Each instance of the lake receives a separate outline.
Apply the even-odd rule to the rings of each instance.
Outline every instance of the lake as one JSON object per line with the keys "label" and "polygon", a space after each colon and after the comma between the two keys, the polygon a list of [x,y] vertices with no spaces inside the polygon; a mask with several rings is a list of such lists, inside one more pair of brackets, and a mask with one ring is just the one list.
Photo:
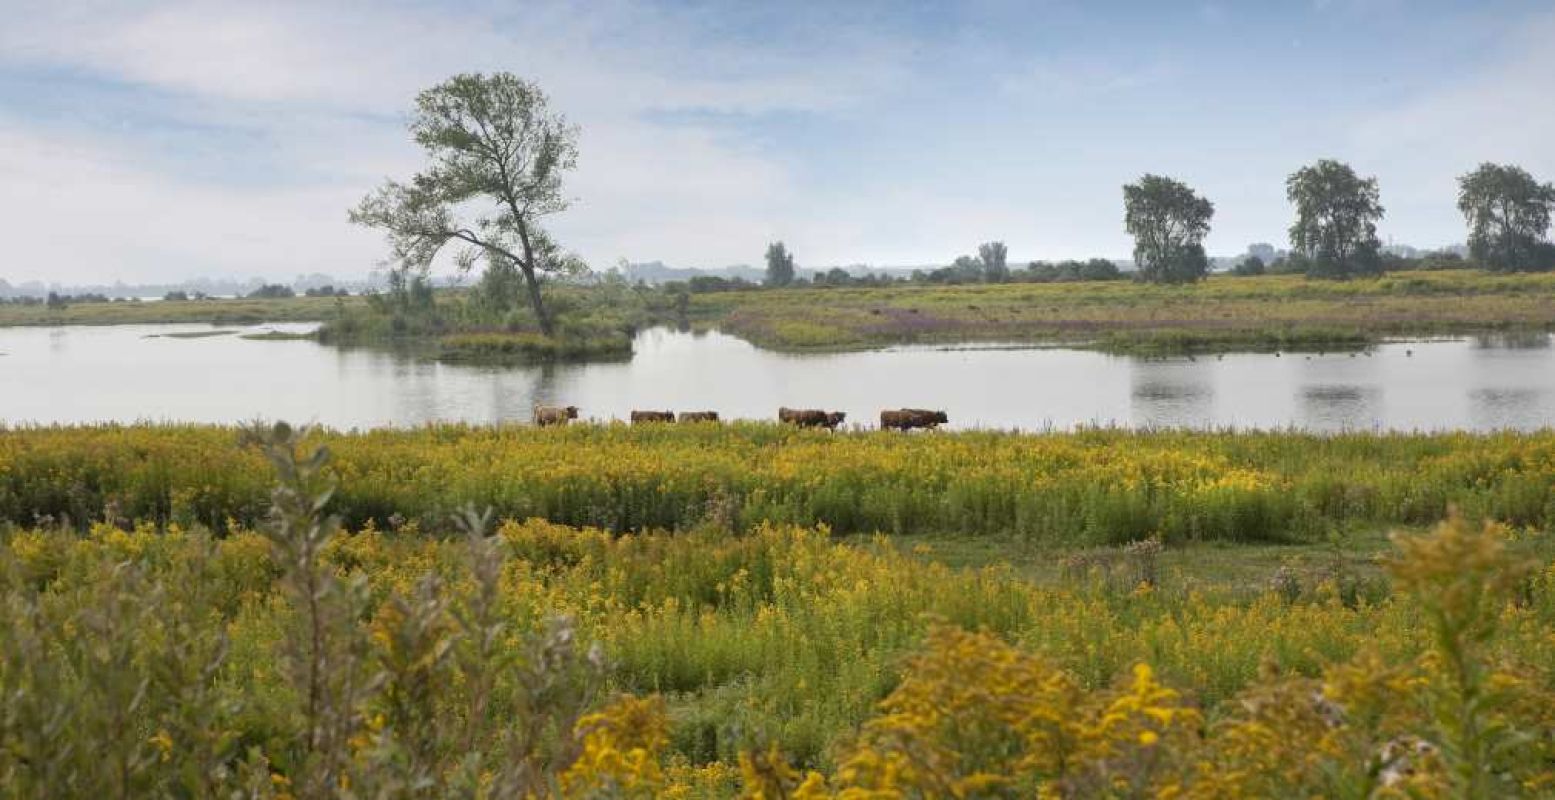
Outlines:
{"label": "lake", "polygon": [[[720,332],[693,334],[658,328],[638,334],[635,356],[628,362],[511,367],[443,365],[385,351],[326,347],[310,341],[252,341],[233,335],[169,339],[166,334],[212,331],[205,325],[139,325],[102,327],[0,328],[0,417],[7,424],[154,420],[229,423],[259,418],[319,423],[341,428],[414,425],[433,421],[526,422],[535,403],[578,405],[584,418],[621,420],[633,409],[717,410],[726,418],[774,419],[779,405],[847,411],[849,421],[873,426],[881,408],[909,406],[947,410],[954,427],[1062,429],[1083,425],[1302,428],[1321,431],[1391,429],[1529,429],[1555,425],[1555,349],[1548,334],[1383,344],[1365,353],[1253,354],[1145,359],[1060,348],[977,346],[912,346],[865,352],[796,355],[765,351]],[[305,325],[260,325],[241,332],[309,330]]]}

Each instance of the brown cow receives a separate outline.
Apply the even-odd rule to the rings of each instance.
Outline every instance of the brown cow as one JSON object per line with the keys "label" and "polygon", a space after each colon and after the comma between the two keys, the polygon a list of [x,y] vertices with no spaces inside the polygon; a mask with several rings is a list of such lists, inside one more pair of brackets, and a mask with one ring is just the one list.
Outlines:
{"label": "brown cow", "polygon": [[715,422],[719,422],[719,414],[715,411],[699,411],[693,412],[681,411],[677,416],[676,421],[680,423]]}
{"label": "brown cow", "polygon": [[536,405],[533,409],[533,421],[535,425],[543,427],[545,426],[566,425],[569,421],[578,418],[578,408],[574,406],[550,406]]}
{"label": "brown cow", "polygon": [[632,424],[654,423],[667,423],[674,422],[675,416],[672,411],[651,411],[633,410],[630,415],[630,420]]}
{"label": "brown cow", "polygon": [[794,409],[783,407],[779,409],[779,418],[781,422],[793,424],[803,427],[818,427],[833,430],[844,421],[846,416],[845,412],[829,412],[819,409]]}
{"label": "brown cow", "polygon": [[916,428],[923,428],[932,429],[941,424],[948,423],[948,417],[944,411],[937,411],[922,409],[900,409],[882,411],[880,417],[880,425],[882,429],[910,430]]}

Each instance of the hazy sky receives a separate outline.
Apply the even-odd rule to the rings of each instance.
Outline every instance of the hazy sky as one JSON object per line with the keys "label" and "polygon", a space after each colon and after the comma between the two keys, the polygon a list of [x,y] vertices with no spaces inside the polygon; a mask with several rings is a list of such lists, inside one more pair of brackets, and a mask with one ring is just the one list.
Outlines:
{"label": "hazy sky", "polygon": [[1463,240],[1463,224],[1453,207],[1454,177],[1484,160],[1512,161],[1555,180],[1555,2],[1326,0],[1314,2],[880,2],[756,3],[176,2],[0,0],[0,225],[6,236],[0,279],[165,281],[200,275],[286,278],[305,271],[362,276],[385,254],[380,237],[346,223],[346,209],[385,177],[409,175],[420,162],[403,129],[414,93],[456,72],[508,70],[537,81],[582,131],[573,208],[552,222],[559,239],[601,269],[623,258],[698,267],[758,262],[768,239],[787,239],[802,265],[943,263],[991,238],[1007,241],[1013,259],[1127,255],[1119,185],[1149,170],[1185,179],[1217,204],[1210,252],[1232,255],[1254,240],[1282,244],[1289,221],[1283,177],[1318,157],[1340,157],[1381,182],[1384,238],[1426,247]]}

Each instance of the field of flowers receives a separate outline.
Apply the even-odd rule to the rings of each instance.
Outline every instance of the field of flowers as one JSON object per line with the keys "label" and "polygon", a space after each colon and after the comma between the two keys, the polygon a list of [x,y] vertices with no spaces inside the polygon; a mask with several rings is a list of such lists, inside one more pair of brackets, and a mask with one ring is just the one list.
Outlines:
{"label": "field of flowers", "polygon": [[1122,588],[1079,570],[1057,585],[1036,586],[999,567],[960,571],[902,553],[887,542],[837,544],[825,528],[766,522],[739,536],[713,517],[688,530],[621,535],[538,520],[498,523],[467,509],[443,537],[417,528],[340,530],[328,511],[360,478],[283,429],[243,447],[273,471],[255,528],[234,519],[220,537],[178,524],[97,522],[84,533],[55,525],[0,527],[0,791],[7,796],[482,797],[876,798],[983,797],[1538,797],[1555,787],[1555,572],[1538,533],[1451,516],[1432,533],[1400,536],[1387,570],[1392,586],[1374,598],[1349,592],[1337,579],[1275,581],[1254,597],[1153,578]]}
{"label": "field of flowers", "polygon": [[[762,523],[828,526],[838,534],[942,534],[1001,537],[1035,546],[1115,545],[1153,537],[1165,542],[1318,540],[1350,528],[1435,524],[1453,504],[1469,515],[1547,529],[1555,519],[1555,434],[1355,434],[1140,432],[1105,430],[1036,435],[985,432],[921,435],[858,431],[836,435],[768,424],[654,426],[580,425],[564,428],[446,426],[314,435],[332,448],[342,484],[332,503],[348,527],[446,529],[449,514],[468,503],[492,508],[500,518],[533,519],[619,531],[690,528],[710,519],[740,530]],[[17,429],[0,432],[0,519],[19,525],[67,521],[79,530],[94,521],[142,520],[223,531],[259,524],[268,507],[272,473],[258,451],[236,447],[237,428],[155,425]]]}

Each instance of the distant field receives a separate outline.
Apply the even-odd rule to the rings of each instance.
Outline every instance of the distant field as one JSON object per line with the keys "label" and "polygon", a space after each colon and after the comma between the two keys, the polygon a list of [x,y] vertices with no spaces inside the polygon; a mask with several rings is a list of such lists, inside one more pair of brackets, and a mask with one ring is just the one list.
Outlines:
{"label": "distant field", "polygon": [[[715,327],[767,348],[792,350],[857,349],[897,344],[981,341],[1057,342],[1090,345],[1117,352],[1358,348],[1389,336],[1447,335],[1482,332],[1555,330],[1555,274],[1498,275],[1477,271],[1401,272],[1375,280],[1312,281],[1301,276],[1215,277],[1193,287],[1150,286],[1127,281],[1032,284],[810,288],[695,294],[688,315],[697,326]],[[334,319],[338,311],[336,298],[210,300],[179,302],[74,304],[59,312],[40,306],[0,305],[0,325],[195,323],[231,324]],[[564,303],[588,330],[628,319],[646,325],[662,316],[616,306],[644,302],[635,292],[626,301],[582,288],[568,291]],[[521,348],[525,343],[490,337],[454,342],[469,351]],[[457,293],[440,292],[439,308],[451,302],[451,322],[424,335],[441,336],[461,321]],[[348,310],[365,309],[362,297],[341,299]],[[599,350],[618,355],[620,343],[610,342]]]}
{"label": "distant field", "polygon": [[[42,305],[29,306],[0,304],[0,326],[149,324],[169,323],[251,324],[265,322],[322,321],[336,314],[337,299],[332,297],[297,297],[281,299],[215,299],[180,301],[91,303],[72,303],[62,310],[52,310]],[[359,296],[339,299],[350,309],[363,303]]]}
{"label": "distant field", "polygon": [[1291,349],[1360,346],[1386,336],[1450,334],[1511,330],[1548,330],[1555,326],[1555,274],[1497,275],[1476,271],[1398,273],[1374,280],[1316,281],[1299,276],[1215,277],[1193,287],[1152,286],[1125,281],[1073,283],[801,289],[704,294],[693,297],[692,312],[700,324],[715,326],[766,347],[782,349],[849,349],[902,343],[983,340],[1084,342],[1119,351],[1202,349]]}

